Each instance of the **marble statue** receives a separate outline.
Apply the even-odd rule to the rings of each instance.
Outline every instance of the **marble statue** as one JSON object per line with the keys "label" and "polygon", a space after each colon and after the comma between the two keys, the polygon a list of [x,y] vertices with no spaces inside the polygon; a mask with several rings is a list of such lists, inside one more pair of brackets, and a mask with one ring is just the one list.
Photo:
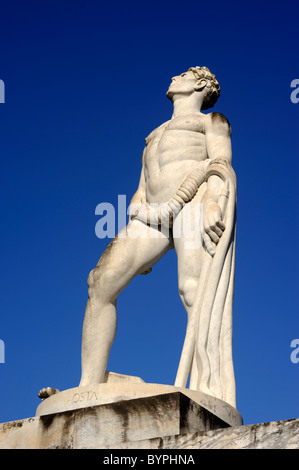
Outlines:
{"label": "marble statue", "polygon": [[[186,387],[190,377],[189,389],[203,392],[236,407],[235,381],[232,354],[232,310],[234,283],[235,245],[236,179],[231,165],[232,157],[230,124],[224,115],[216,112],[206,113],[201,112],[213,107],[220,94],[220,85],[207,67],[193,67],[180,75],[173,77],[166,96],[173,102],[173,113],[171,119],[157,128],[147,137],[142,157],[142,169],[138,188],[132,199],[130,206],[131,210],[128,225],[113,239],[88,277],[88,297],[82,333],[82,373],[80,387],[104,382],[109,353],[115,337],[117,320],[117,297],[136,275],[149,273],[152,267],[169,249],[175,249],[178,260],[178,275],[179,295],[188,316],[186,334],[175,383],[176,387]],[[48,388],[40,391],[40,397],[45,398],[57,390]],[[187,218],[191,228],[185,237],[184,224]]]}

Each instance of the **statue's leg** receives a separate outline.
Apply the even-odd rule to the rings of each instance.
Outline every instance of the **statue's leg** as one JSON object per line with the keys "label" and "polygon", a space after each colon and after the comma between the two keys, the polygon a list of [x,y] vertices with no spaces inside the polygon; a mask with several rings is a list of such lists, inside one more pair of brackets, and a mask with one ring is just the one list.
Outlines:
{"label": "statue's leg", "polygon": [[190,371],[190,388],[191,386],[191,380],[196,383],[197,377],[197,366],[194,360],[194,344],[191,344],[194,331],[193,305],[199,286],[199,280],[201,275],[204,252],[202,245],[202,205],[200,204],[201,196],[201,191],[193,200],[184,207],[179,216],[175,221],[173,229],[174,240],[174,244],[178,260],[178,274],[179,294],[185,309],[188,315],[188,320],[186,334],[183,351],[175,383],[176,386],[185,387]]}
{"label": "statue's leg", "polygon": [[[185,340],[175,383],[179,387],[185,387],[190,372],[190,389],[198,390],[226,401],[234,406],[234,379],[231,346],[232,303],[233,285],[233,246],[229,244],[230,232],[224,232],[224,245],[213,259],[200,242],[196,248],[196,238],[192,239],[192,230],[191,238],[187,239],[184,232],[182,237],[175,237],[177,219],[174,225],[174,243],[178,258],[179,288],[182,300],[188,314],[188,322]],[[196,206],[196,198],[184,207],[184,211],[189,205],[189,221],[195,237],[195,221],[199,221],[198,234],[203,236],[203,229],[200,222],[201,217],[195,216]],[[188,222],[188,217],[182,221],[182,225]]]}
{"label": "statue's leg", "polygon": [[95,268],[90,273],[88,279],[88,299],[83,326],[82,345],[82,367],[81,386],[90,384],[103,382],[110,350],[115,337],[117,320],[116,309],[116,302],[119,294],[137,274],[145,273],[173,246],[172,239],[153,228],[148,227],[142,222],[135,219],[129,223],[108,246]]}

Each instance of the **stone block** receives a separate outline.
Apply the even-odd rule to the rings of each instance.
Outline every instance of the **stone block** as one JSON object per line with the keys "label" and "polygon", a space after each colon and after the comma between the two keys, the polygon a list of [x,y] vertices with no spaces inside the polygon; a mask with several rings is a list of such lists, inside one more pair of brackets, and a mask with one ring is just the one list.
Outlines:
{"label": "stone block", "polygon": [[0,448],[47,449],[61,448],[88,449],[118,447],[127,443],[135,444],[138,448],[138,441],[143,441],[170,436],[175,436],[226,427],[228,424],[185,395],[179,392],[174,392],[153,396],[70,410],[0,425]]}
{"label": "stone block", "polygon": [[157,396],[179,392],[193,401],[232,427],[242,424],[242,418],[236,409],[225,402],[202,392],[171,386],[169,385],[144,383],[141,379],[127,376],[122,376],[122,381],[115,373],[107,383],[90,385],[85,387],[77,387],[60,392],[49,397],[41,402],[36,411],[36,416],[41,416],[51,414],[99,405],[118,403],[123,403],[124,401]]}
{"label": "stone block", "polygon": [[200,449],[299,449],[299,419],[293,419],[274,422],[237,426],[229,426],[184,395],[178,392],[174,394],[165,394],[161,396],[147,397],[128,401],[78,409],[11,422],[0,424],[0,449],[138,449],[150,451],[158,449],[182,451],[186,450],[190,451]]}

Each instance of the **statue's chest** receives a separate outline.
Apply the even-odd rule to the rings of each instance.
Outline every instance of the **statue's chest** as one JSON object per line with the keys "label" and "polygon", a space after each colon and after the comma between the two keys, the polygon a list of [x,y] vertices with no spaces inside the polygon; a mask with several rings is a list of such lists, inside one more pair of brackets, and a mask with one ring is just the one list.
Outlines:
{"label": "statue's chest", "polygon": [[155,129],[146,137],[145,142],[147,147],[152,144],[155,143],[159,142],[159,141],[161,138],[169,121],[167,121],[157,128]]}
{"label": "statue's chest", "polygon": [[188,116],[187,114],[186,116],[182,116],[169,121],[165,128],[166,131],[170,130],[189,131],[196,132],[204,134],[205,132],[204,123],[204,119],[200,117],[192,115]]}
{"label": "statue's chest", "polygon": [[154,144],[159,142],[163,135],[168,134],[167,130],[168,131],[189,131],[202,134],[205,134],[204,118],[200,116],[186,115],[171,120],[166,122],[154,130],[149,135],[145,140],[147,146]]}

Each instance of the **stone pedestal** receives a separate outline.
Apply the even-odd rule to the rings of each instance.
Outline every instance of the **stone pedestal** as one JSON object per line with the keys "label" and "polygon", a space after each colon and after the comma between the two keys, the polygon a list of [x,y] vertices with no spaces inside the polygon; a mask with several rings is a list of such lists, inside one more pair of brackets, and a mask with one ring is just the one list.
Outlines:
{"label": "stone pedestal", "polygon": [[238,411],[226,403],[203,393],[166,385],[147,384],[137,377],[122,376],[111,373],[107,383],[84,387],[78,387],[57,393],[44,400],[36,409],[36,417],[0,425],[0,448],[47,449],[51,448],[98,449],[136,448],[166,439],[221,429],[242,424],[242,419]]}
{"label": "stone pedestal", "polygon": [[39,420],[39,435],[42,443],[47,443],[47,447],[60,447],[71,446],[75,448],[115,448],[119,446],[137,444],[138,441],[143,441],[155,438],[161,438],[226,427],[229,425],[208,411],[180,392],[169,393],[100,405],[41,416]]}
{"label": "stone pedestal", "polygon": [[[242,418],[236,409],[221,400],[201,392],[191,390],[168,385],[150,384],[135,381],[137,382],[110,382],[103,384],[97,384],[84,387],[77,387],[60,392],[44,400],[38,407],[36,411],[36,416],[50,415],[68,411],[103,405],[113,405],[122,407],[126,406],[127,401],[133,402],[138,399],[134,406],[140,407],[140,410],[144,410],[148,399],[152,399],[155,397],[161,397],[155,400],[156,403],[163,401],[163,397],[180,394],[191,402],[196,406],[223,422],[224,425],[214,427],[201,427],[195,430],[214,429],[220,427],[242,425]],[[167,412],[165,407],[163,413]]]}
{"label": "stone pedestal", "polygon": [[231,426],[180,391],[175,391],[155,395],[117,402],[80,408],[43,415],[17,421],[0,424],[0,449],[139,449],[146,450],[152,454],[156,450],[196,451],[198,449],[295,449],[299,448],[299,419],[243,426],[239,425]]}

